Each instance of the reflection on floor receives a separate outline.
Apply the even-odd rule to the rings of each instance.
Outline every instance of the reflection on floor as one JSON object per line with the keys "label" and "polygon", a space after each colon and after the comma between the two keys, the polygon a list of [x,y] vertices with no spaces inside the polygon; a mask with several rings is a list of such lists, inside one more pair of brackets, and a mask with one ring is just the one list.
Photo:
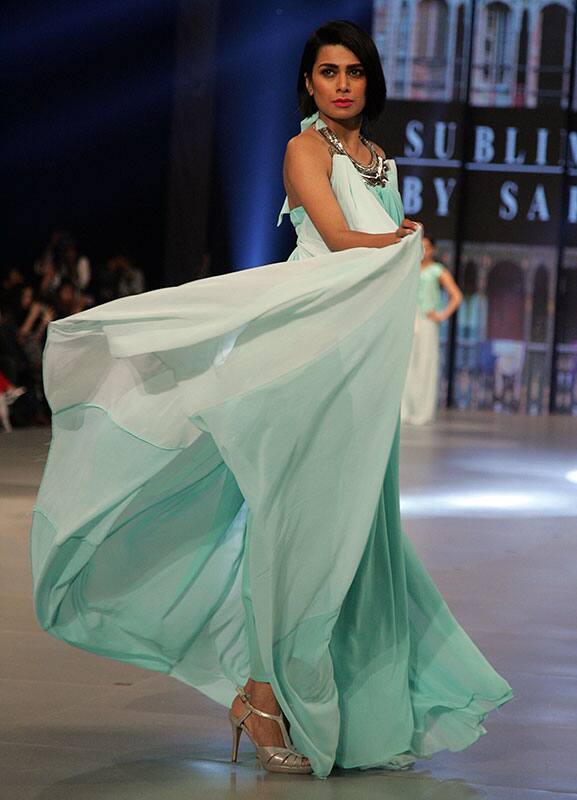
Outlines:
{"label": "reflection on floor", "polygon": [[258,767],[248,744],[238,765],[228,764],[229,733],[224,710],[176,681],[72,649],[37,630],[32,611],[27,543],[30,515],[50,436],[46,430],[16,431],[0,438],[0,797],[9,800],[129,800],[193,800],[200,797],[323,800],[473,800],[559,800],[577,797],[577,463],[577,420],[498,417],[479,415],[447,414],[433,426],[403,429],[403,507],[407,530],[457,616],[499,671],[512,683],[517,698],[488,719],[489,734],[463,754],[439,754],[410,773],[337,772],[327,781],[267,774]]}

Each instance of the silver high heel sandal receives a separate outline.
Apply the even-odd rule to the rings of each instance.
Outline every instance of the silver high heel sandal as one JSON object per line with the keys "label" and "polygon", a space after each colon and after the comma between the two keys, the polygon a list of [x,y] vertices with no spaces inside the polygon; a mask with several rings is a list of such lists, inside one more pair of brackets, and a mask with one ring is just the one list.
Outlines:
{"label": "silver high heel sandal", "polygon": [[[267,771],[302,774],[309,774],[313,771],[310,765],[304,765],[306,759],[294,749],[286,728],[282,715],[278,716],[261,711],[253,707],[250,703],[250,698],[243,689],[237,687],[237,692],[245,706],[242,716],[237,718],[230,709],[229,714],[233,737],[231,762],[236,763],[240,738],[244,730],[256,748],[256,754],[261,764]],[[273,746],[261,746],[254,739],[245,725],[245,721],[251,714],[277,722],[281,730],[285,747]]]}

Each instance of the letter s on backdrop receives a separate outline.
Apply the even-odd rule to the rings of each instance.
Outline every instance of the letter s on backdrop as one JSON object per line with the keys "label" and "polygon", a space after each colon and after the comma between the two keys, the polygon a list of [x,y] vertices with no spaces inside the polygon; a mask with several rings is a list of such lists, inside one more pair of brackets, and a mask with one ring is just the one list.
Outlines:
{"label": "letter s on backdrop", "polygon": [[424,150],[424,143],[422,135],[423,131],[423,123],[418,120],[411,120],[407,123],[406,130],[406,137],[407,143],[404,150],[406,157],[420,157]]}
{"label": "letter s on backdrop", "polygon": [[518,184],[512,181],[507,181],[502,184],[500,192],[501,204],[499,208],[499,218],[510,221],[516,218],[518,211],[518,203],[517,198],[518,188]]}

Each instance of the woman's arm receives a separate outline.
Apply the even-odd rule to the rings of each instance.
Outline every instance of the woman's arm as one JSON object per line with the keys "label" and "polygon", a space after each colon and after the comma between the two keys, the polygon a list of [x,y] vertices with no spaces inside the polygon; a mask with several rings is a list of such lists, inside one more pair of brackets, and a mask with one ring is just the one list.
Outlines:
{"label": "woman's arm", "polygon": [[330,184],[331,157],[324,141],[314,134],[302,134],[289,141],[285,155],[284,172],[285,186],[291,207],[302,205],[327,246],[332,252],[357,247],[384,247],[398,242],[418,228],[418,224],[405,219],[396,232],[385,234],[370,234],[350,230]]}
{"label": "woman's arm", "polygon": [[439,276],[439,282],[448,295],[449,299],[445,309],[441,312],[432,311],[427,316],[437,322],[442,322],[452,316],[460,305],[463,298],[462,292],[457,285],[448,269],[444,268]]}

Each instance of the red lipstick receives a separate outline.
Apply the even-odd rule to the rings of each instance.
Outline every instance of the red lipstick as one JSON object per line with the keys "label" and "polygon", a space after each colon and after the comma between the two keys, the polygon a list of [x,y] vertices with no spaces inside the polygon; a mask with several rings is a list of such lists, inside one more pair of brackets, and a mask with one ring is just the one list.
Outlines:
{"label": "red lipstick", "polygon": [[350,107],[353,103],[353,101],[349,99],[339,99],[332,102],[339,107],[346,108]]}

